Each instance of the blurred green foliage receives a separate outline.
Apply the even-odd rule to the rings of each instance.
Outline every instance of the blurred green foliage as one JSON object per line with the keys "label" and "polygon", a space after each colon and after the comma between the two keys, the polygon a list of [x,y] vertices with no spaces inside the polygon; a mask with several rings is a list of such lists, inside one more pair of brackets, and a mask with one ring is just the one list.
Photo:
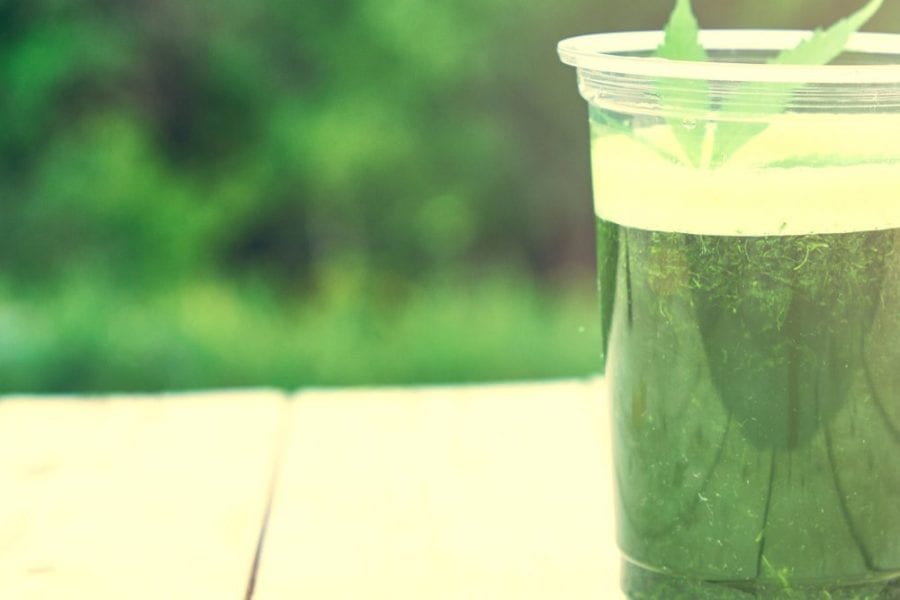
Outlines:
{"label": "blurred green foliage", "polygon": [[[487,0],[235,1],[6,0],[0,11],[0,391],[150,390],[237,385],[303,385],[435,382],[583,375],[597,370],[599,336],[592,280],[592,235],[584,106],[575,91],[574,74],[555,59],[556,40],[591,31],[658,28],[671,8],[668,0],[631,4],[600,0],[563,0],[554,4]],[[771,11],[697,1],[697,11],[707,26],[812,26],[848,11],[839,1],[772,4]]]}

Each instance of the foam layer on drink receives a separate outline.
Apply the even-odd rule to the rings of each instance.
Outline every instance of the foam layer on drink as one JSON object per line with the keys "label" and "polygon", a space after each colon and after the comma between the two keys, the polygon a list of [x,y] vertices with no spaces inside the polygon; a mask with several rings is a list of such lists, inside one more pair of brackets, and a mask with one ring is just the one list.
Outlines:
{"label": "foam layer on drink", "polygon": [[592,150],[595,213],[601,218],[625,226],[649,230],[696,234],[741,236],[796,235],[880,230],[900,227],[900,124],[900,118],[839,117],[818,116],[805,118],[787,116],[748,142],[722,166],[710,168],[688,166],[664,157],[658,150],[677,156],[682,152],[668,125],[638,129],[632,134],[612,133],[595,126]]}

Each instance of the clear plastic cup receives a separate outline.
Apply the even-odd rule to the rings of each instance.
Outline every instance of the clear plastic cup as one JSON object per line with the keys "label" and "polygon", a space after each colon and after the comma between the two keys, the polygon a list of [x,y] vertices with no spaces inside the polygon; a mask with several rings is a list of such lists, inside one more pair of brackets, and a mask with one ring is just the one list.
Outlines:
{"label": "clear plastic cup", "polygon": [[618,541],[624,558],[623,589],[630,599],[795,598],[900,599],[900,35],[854,34],[844,55],[829,66],[773,65],[765,61],[809,34],[795,31],[706,31],[700,36],[711,57],[708,62],[669,61],[652,57],[662,32],[600,34],[567,39],[558,45],[562,61],[577,68],[579,90],[589,105],[600,297],[606,371],[612,402]]}

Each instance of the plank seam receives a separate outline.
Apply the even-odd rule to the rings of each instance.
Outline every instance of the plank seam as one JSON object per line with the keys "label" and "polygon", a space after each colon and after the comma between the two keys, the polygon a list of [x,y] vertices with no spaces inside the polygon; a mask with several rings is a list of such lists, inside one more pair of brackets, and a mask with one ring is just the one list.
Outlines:
{"label": "plank seam", "polygon": [[269,486],[255,551],[245,591],[244,600],[252,600],[255,594],[256,584],[274,499],[281,470],[281,465],[288,438],[288,431],[290,427],[292,411],[289,410],[293,403],[291,399],[287,397],[281,400],[281,406],[278,431],[273,453],[272,469],[269,482]]}

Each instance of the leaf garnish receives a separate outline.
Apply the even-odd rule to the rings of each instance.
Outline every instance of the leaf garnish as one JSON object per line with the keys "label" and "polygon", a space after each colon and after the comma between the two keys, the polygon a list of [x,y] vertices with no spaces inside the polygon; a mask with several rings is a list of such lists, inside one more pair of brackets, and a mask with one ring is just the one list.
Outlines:
{"label": "leaf garnish", "polygon": [[706,50],[699,42],[699,24],[692,10],[690,0],[676,0],[676,5],[665,28],[665,35],[663,43],[657,48],[656,57],[674,60],[705,61],[708,57]]}
{"label": "leaf garnish", "polygon": [[[799,88],[800,84],[778,83],[747,83],[735,88],[717,109],[723,118],[715,128],[711,154],[709,158],[710,166],[720,166],[751,139],[766,129],[768,123],[756,121],[741,121],[741,117],[779,114],[788,108],[792,94]],[[862,8],[824,30],[818,28],[811,36],[792,49],[783,50],[769,64],[823,65],[832,61],[843,52],[852,34],[859,30],[881,7],[885,0],[870,0]],[[699,42],[699,26],[691,8],[690,0],[676,0],[675,7],[665,28],[664,43],[657,48],[656,57],[673,60],[708,61],[708,54]],[[704,81],[663,79],[658,84],[660,96],[667,113],[672,113],[672,107],[688,107],[708,111],[712,109],[711,95],[708,84]],[[702,121],[686,121],[671,115],[668,121],[690,164],[704,167],[703,147],[709,125]]]}
{"label": "leaf garnish", "polygon": [[[634,135],[634,129],[629,122],[623,122],[609,115],[603,110],[589,106],[589,111],[591,122],[599,124],[605,130],[633,137],[638,142],[645,147],[655,152],[661,157],[673,164],[680,164],[683,162],[679,156],[672,152],[659,146],[654,145],[654,143],[642,136]],[[592,141],[595,132],[592,128]]]}
{"label": "leaf garnish", "polygon": [[[673,60],[704,61],[708,60],[708,54],[699,41],[699,24],[692,10],[690,0],[676,0],[676,5],[665,28],[664,42],[657,48],[656,57]],[[669,106],[685,106],[699,108],[704,112],[710,103],[709,87],[706,81],[667,78],[658,81],[658,88],[663,104]],[[671,115],[667,120],[676,138],[690,163],[695,166],[701,166],[703,143],[706,133],[706,122],[698,119],[684,119]]]}
{"label": "leaf garnish", "polygon": [[[739,87],[721,107],[721,113],[726,116],[716,129],[713,153],[713,166],[721,165],[746,143],[767,128],[767,123],[742,121],[727,116],[743,113],[757,116],[780,113],[787,109],[793,93],[801,86],[797,84],[777,83],[748,83]],[[870,0],[866,5],[848,17],[841,20],[825,30],[817,29],[813,35],[793,48],[782,51],[768,63],[776,65],[823,65],[832,61],[843,52],[852,34],[859,30],[881,7],[883,0]]]}
{"label": "leaf garnish", "polygon": [[809,65],[826,64],[832,61],[842,53],[851,35],[860,29],[882,6],[884,0],[870,0],[866,5],[851,15],[837,22],[826,30],[817,29],[813,36],[802,42],[795,48],[783,51],[770,63],[774,64],[794,64]]}

